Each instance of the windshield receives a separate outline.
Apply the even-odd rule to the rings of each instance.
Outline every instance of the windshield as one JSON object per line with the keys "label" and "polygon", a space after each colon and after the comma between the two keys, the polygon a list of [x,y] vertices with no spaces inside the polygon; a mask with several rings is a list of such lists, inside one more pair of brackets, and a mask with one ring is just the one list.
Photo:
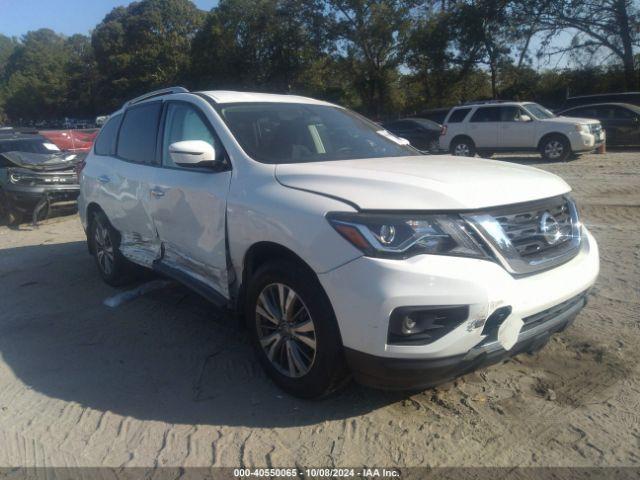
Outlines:
{"label": "windshield", "polygon": [[526,107],[525,108],[538,119],[544,119],[553,118],[557,116],[547,109],[540,105],[535,103],[530,103],[523,106]]}
{"label": "windshield", "polygon": [[59,153],[60,151],[58,147],[52,143],[41,140],[35,140],[24,139],[20,140],[11,140],[4,142],[0,142],[0,153],[7,152],[20,152],[44,154]]}
{"label": "windshield", "polygon": [[299,163],[366,158],[394,157],[420,154],[403,140],[391,134],[379,126],[352,112],[338,107],[319,105],[284,103],[237,103],[217,106],[219,112],[229,128],[246,153],[256,160],[265,163]]}

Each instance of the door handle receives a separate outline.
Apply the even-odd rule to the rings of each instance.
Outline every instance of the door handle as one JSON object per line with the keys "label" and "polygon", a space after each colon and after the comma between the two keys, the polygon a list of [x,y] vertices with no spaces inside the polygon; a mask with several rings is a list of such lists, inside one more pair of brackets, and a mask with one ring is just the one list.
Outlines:
{"label": "door handle", "polygon": [[105,184],[110,182],[110,178],[106,175],[102,175],[98,177],[98,181],[101,183]]}
{"label": "door handle", "polygon": [[150,190],[151,195],[155,197],[156,198],[160,198],[164,196],[165,194],[164,190],[158,187],[154,187],[154,188]]}

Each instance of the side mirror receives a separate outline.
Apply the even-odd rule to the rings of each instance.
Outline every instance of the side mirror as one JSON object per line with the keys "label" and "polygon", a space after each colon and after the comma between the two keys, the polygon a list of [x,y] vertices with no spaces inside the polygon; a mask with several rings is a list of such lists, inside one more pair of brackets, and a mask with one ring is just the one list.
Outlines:
{"label": "side mirror", "polygon": [[531,122],[532,120],[532,118],[528,115],[525,114],[520,116],[520,121],[525,122]]}
{"label": "side mirror", "polygon": [[169,147],[169,155],[175,164],[184,167],[209,167],[214,165],[216,161],[216,156],[214,147],[207,142],[200,140],[190,140],[172,143]]}

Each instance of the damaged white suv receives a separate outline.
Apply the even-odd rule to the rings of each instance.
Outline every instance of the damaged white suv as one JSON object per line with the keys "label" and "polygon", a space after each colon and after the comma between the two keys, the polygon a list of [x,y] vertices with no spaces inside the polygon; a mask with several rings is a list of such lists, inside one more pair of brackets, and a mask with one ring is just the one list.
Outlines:
{"label": "damaged white suv", "polygon": [[183,282],[213,302],[239,312],[244,319],[261,363],[278,385],[294,395],[313,398],[333,391],[352,375],[361,382],[376,387],[402,389],[428,387],[517,353],[541,348],[552,334],[566,328],[585,304],[600,267],[596,242],[581,222],[568,185],[558,177],[535,168],[464,158],[424,156],[379,126],[337,105],[298,96],[216,91],[192,93],[178,87],[148,94],[127,103],[102,129],[81,173],[80,215],[101,276],[110,284],[123,283],[132,264],[142,265]]}

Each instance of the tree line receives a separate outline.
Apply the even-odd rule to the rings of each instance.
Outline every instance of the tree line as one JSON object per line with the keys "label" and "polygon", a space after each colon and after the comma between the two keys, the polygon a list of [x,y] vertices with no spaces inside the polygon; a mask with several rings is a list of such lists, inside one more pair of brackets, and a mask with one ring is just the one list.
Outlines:
{"label": "tree line", "polygon": [[[489,98],[530,99],[552,106],[560,104],[566,95],[639,89],[636,49],[640,40],[640,17],[636,0],[222,0],[209,12],[200,11],[190,0],[144,0],[111,10],[89,35],[62,36],[48,29],[32,30],[18,39],[0,35],[0,123],[26,123],[70,117],[86,118],[116,110],[126,100],[153,89],[180,84],[192,89],[231,89],[304,94],[346,105],[375,118],[418,113],[424,109],[454,105],[464,101]],[[532,67],[538,59],[567,63],[581,67],[538,70]]]}

